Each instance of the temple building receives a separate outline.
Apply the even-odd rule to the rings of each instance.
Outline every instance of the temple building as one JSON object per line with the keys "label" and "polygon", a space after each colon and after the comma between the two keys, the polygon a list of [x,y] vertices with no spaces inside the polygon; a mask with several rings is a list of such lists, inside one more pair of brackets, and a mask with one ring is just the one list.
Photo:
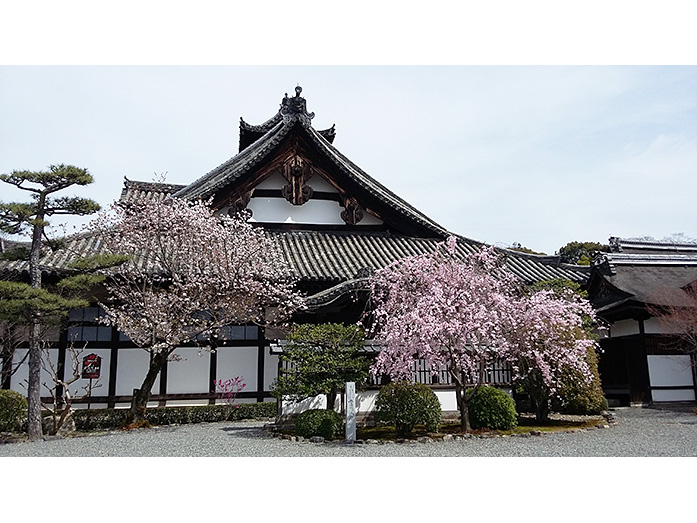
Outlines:
{"label": "temple building", "polygon": [[[401,258],[431,251],[451,234],[458,239],[458,252],[462,255],[480,250],[482,243],[446,230],[361,169],[334,146],[338,134],[334,127],[317,131],[312,125],[314,113],[308,112],[301,88],[296,86],[294,95],[283,97],[278,112],[265,122],[254,126],[241,119],[239,126],[239,149],[236,154],[188,185],[126,180],[119,201],[132,205],[169,196],[191,200],[211,199],[215,209],[222,213],[242,213],[278,242],[306,297],[308,309],[296,322],[357,322],[365,306],[365,284],[371,272]],[[242,375],[247,385],[238,398],[244,402],[274,401],[269,390],[279,368],[277,334],[251,324],[232,327],[229,338],[214,352],[201,351],[193,344],[176,349],[179,361],[170,361],[154,385],[151,405],[214,403],[216,398],[213,381]],[[139,387],[147,369],[148,353],[137,347],[121,333],[97,322],[101,311],[97,305],[71,312],[68,325],[56,340],[53,357],[64,360],[68,341],[88,342],[88,351],[101,356],[101,388],[95,389],[90,402],[95,407],[128,406],[134,388]],[[510,270],[526,283],[563,277],[585,285],[589,275],[589,268],[562,264],[558,256],[541,256],[500,249]],[[97,249],[95,237],[80,234],[69,237],[66,249],[45,255],[40,262],[47,277],[64,269],[74,253],[90,254]],[[0,262],[0,278],[26,278],[27,261]],[[420,372],[416,364],[417,378],[439,388],[445,411],[449,409],[444,394],[452,387],[446,382],[435,383],[429,372]],[[22,383],[28,374],[24,366],[4,386],[23,392]],[[506,384],[507,374],[500,369],[492,369],[492,382]],[[21,348],[14,360],[22,358]]]}
{"label": "temple building", "polygon": [[694,308],[696,303],[688,294],[697,292],[697,244],[641,241],[610,238],[610,253],[602,253],[594,261],[588,284],[589,298],[598,316],[609,325],[608,336],[600,341],[602,349],[599,361],[599,368],[605,394],[611,404],[630,405],[645,405],[669,402],[694,402],[696,398],[694,357],[685,346],[680,346],[677,332],[660,320],[661,310],[666,307]]}

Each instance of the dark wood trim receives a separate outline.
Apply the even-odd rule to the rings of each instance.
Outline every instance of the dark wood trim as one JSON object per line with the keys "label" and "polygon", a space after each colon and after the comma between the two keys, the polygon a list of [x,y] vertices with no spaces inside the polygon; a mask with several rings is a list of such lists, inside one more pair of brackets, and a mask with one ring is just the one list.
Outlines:
{"label": "dark wood trim", "polygon": [[[110,357],[109,377],[108,388],[108,394],[111,398],[116,395],[116,389],[118,366],[118,356],[120,337],[120,333],[116,327],[112,327]],[[107,406],[110,408],[114,408],[114,403],[112,402]]]}
{"label": "dark wood trim", "polygon": [[217,395],[215,382],[217,378],[217,345],[214,345],[210,353],[209,378],[209,393],[215,396],[209,399],[209,404],[215,404]]}
{"label": "dark wood trim", "polygon": [[159,396],[160,398],[158,406],[166,406],[166,399],[163,398],[167,396],[167,372],[169,364],[169,359],[167,359],[160,372]]}
{"label": "dark wood trim", "polygon": [[[58,346],[57,371],[57,378],[63,382],[65,379],[65,369],[68,340],[68,335],[67,326],[63,325],[60,330]],[[63,398],[63,386],[57,385],[55,393],[58,400],[58,407],[63,408],[62,396]]]}
{"label": "dark wood trim", "polygon": [[257,402],[263,402],[265,386],[264,380],[265,376],[265,347],[266,349],[264,327],[259,326],[257,330],[258,333],[257,338],[257,349],[258,353],[257,362]]}

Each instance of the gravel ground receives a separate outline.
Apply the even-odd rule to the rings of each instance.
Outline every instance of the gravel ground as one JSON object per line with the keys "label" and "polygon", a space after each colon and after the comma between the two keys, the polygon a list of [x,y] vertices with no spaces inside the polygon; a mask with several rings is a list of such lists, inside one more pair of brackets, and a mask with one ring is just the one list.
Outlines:
{"label": "gravel ground", "polygon": [[525,437],[475,438],[453,441],[444,441],[377,444],[354,444],[295,442],[269,436],[262,428],[265,422],[250,421],[158,427],[125,432],[117,431],[80,437],[58,438],[33,443],[23,442],[0,445],[0,457],[211,457],[215,456],[236,457],[455,457],[615,457],[629,456],[640,457],[697,457],[697,416],[693,412],[647,408],[625,408],[612,411],[617,422],[604,429],[597,428],[570,433],[557,433]]}

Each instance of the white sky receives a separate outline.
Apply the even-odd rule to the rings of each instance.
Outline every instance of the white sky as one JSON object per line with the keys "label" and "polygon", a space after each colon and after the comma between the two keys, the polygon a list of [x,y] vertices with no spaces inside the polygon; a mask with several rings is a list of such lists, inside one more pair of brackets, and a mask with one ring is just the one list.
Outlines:
{"label": "white sky", "polygon": [[335,146],[375,178],[451,231],[482,241],[507,245],[517,241],[532,249],[552,253],[568,241],[606,241],[610,235],[663,237],[677,232],[697,237],[697,67],[598,67],[368,66],[262,67],[238,66],[134,66],[14,66],[0,67],[0,173],[18,169],[41,170],[54,163],[68,163],[90,169],[96,183],[83,191],[105,206],[119,196],[124,178],[149,181],[157,173],[166,172],[169,183],[189,183],[237,153],[239,117],[256,125],[275,115],[282,97],[300,83],[318,130],[337,124]]}
{"label": "white sky", "polygon": [[[697,238],[697,66],[616,66],[348,65],[352,63],[409,63],[403,50],[431,50],[430,58],[458,64],[446,40],[449,29],[469,30],[460,40],[462,57],[480,65],[479,54],[492,63],[563,63],[563,57],[596,59],[597,63],[623,56],[611,47],[594,48],[590,42],[621,41],[609,22],[598,23],[592,40],[584,27],[571,32],[570,45],[538,52],[550,20],[525,25],[511,40],[480,53],[467,53],[467,43],[495,40],[484,30],[472,36],[474,22],[450,23],[442,16],[443,30],[429,33],[438,45],[429,48],[421,34],[396,29],[395,40],[403,49],[387,53],[389,32],[382,35],[382,48],[365,44],[378,36],[369,31],[344,40],[333,39],[326,23],[310,18],[307,25],[319,28],[316,35],[287,31],[262,43],[253,26],[237,23],[243,36],[231,39],[220,32],[231,22],[210,17],[198,24],[192,10],[169,13],[173,28],[187,23],[199,29],[191,35],[163,26],[150,29],[142,18],[127,39],[121,25],[129,11],[124,9],[99,29],[78,20],[20,52],[5,51],[0,65],[0,173],[16,169],[43,170],[50,164],[66,163],[88,168],[97,182],[82,192],[105,206],[118,197],[125,178],[150,181],[156,173],[166,172],[170,183],[190,183],[237,153],[239,117],[257,125],[274,115],[284,94],[300,84],[318,130],[337,124],[334,145],[368,173],[449,230],[474,239],[506,246],[515,242],[550,254],[569,241],[607,241],[609,236],[662,238],[677,233]],[[240,63],[302,61],[345,65],[182,66],[46,65],[42,64],[174,63],[196,38],[203,44],[199,60],[224,63],[225,53],[209,44],[227,42]],[[626,40],[640,56],[627,53],[625,63],[641,63],[641,57],[661,58],[640,28]],[[680,18],[666,12],[674,27],[658,36],[662,41],[681,34]],[[280,18],[265,29],[282,30],[292,4],[279,4]],[[690,58],[671,49],[662,56],[667,63]],[[258,20],[264,13],[262,7],[245,9],[249,20]],[[39,32],[52,28],[49,12],[37,25]],[[0,200],[21,199],[2,186]],[[533,35],[521,54],[519,35]],[[660,25],[653,12],[638,21]],[[402,19],[418,23],[420,14],[402,15]],[[377,30],[377,19],[375,13],[366,27]],[[582,45],[572,41],[574,36],[587,35]],[[84,39],[70,40],[74,28]],[[339,14],[349,19],[359,16],[354,12]],[[354,34],[337,28],[336,36]],[[30,10],[17,8],[28,19]],[[550,36],[562,34],[557,26]],[[304,20],[303,10],[294,20]]]}

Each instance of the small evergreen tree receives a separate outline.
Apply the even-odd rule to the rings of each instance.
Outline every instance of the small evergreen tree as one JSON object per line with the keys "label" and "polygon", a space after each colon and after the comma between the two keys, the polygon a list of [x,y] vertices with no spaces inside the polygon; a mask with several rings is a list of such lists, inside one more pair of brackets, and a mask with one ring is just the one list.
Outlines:
{"label": "small evergreen tree", "polygon": [[328,411],[333,409],[339,392],[346,382],[355,382],[358,390],[364,388],[367,380],[370,361],[359,353],[363,347],[364,332],[358,326],[329,323],[316,325],[310,324],[295,325],[287,335],[287,343],[283,348],[282,361],[286,363],[286,368],[281,371],[272,388],[274,396],[278,398],[285,397],[297,401],[323,394],[326,394]]}

